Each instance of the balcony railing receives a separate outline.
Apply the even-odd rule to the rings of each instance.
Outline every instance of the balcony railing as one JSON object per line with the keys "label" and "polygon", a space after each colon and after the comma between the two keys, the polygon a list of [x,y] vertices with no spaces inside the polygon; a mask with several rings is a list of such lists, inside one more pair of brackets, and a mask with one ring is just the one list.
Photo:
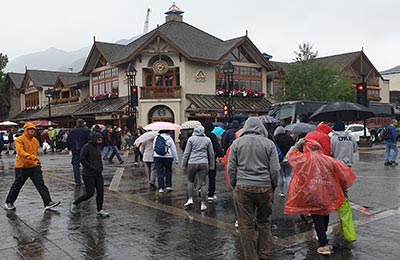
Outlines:
{"label": "balcony railing", "polygon": [[140,88],[141,90],[141,98],[144,99],[160,99],[177,98],[181,98],[181,86],[159,86],[155,87],[149,86],[144,86]]}

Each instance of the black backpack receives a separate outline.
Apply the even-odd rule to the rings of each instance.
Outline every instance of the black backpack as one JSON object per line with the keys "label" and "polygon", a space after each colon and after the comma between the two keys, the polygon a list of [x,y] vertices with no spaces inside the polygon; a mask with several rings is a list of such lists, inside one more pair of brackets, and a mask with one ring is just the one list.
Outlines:
{"label": "black backpack", "polygon": [[164,155],[168,153],[168,146],[166,144],[166,138],[165,140],[161,135],[157,136],[155,144],[154,149],[155,152],[160,155]]}
{"label": "black backpack", "polygon": [[383,127],[381,132],[380,135],[382,139],[382,140],[386,140],[390,138],[390,134],[389,131],[388,126],[384,126],[386,127]]}

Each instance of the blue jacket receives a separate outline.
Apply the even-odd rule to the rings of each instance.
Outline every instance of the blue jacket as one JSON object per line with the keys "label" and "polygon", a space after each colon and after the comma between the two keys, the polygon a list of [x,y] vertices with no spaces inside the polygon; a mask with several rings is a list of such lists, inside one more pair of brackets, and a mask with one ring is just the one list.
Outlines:
{"label": "blue jacket", "polygon": [[389,137],[389,139],[385,140],[391,143],[396,143],[397,139],[397,136],[396,127],[392,124],[391,123],[388,127]]}
{"label": "blue jacket", "polygon": [[88,139],[90,131],[88,128],[84,127],[74,127],[70,132],[67,138],[67,142],[70,150],[75,151],[80,151],[84,145],[88,142]]}

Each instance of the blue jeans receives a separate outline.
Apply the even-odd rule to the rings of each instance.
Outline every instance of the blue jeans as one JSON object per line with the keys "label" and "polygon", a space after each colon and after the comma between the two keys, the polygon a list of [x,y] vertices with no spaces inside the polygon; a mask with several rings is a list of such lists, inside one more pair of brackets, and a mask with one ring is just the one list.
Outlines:
{"label": "blue jeans", "polygon": [[165,175],[166,183],[166,187],[172,187],[172,166],[173,158],[166,158],[154,157],[154,159],[155,167],[157,171],[158,183],[158,187],[163,189],[165,188],[164,181],[164,177]]}
{"label": "blue jeans", "polygon": [[[284,185],[286,181],[286,186],[289,187],[289,185],[291,178],[292,169],[290,165],[287,161],[285,161],[280,163],[281,166],[280,173],[278,180],[279,191],[282,193],[284,193]],[[285,182],[284,180],[285,177]]]}
{"label": "blue jeans", "polygon": [[103,153],[103,157],[102,155],[103,159],[106,159],[108,154],[110,150],[110,146],[104,146]]}
{"label": "blue jeans", "polygon": [[109,159],[111,162],[113,158],[116,154],[118,160],[119,160],[121,163],[122,159],[119,152],[118,148],[114,145],[112,146],[110,146],[110,148],[112,151],[112,153],[110,157],[109,158]]}
{"label": "blue jeans", "polygon": [[393,153],[390,161],[395,162],[398,154],[398,150],[397,145],[396,143],[392,143],[387,141],[384,141],[385,145],[385,162],[387,162],[389,161],[390,153],[391,148],[393,151]]}
{"label": "blue jeans", "polygon": [[74,178],[76,186],[77,185],[81,185],[81,180],[80,163],[80,150],[76,150],[72,151],[72,156],[71,163],[73,166]]}

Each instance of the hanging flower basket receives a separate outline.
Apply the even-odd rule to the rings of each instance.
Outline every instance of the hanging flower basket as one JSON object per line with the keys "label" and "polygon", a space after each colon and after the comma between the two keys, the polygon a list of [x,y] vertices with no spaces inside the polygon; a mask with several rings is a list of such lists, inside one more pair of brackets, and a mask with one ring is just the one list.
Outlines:
{"label": "hanging flower basket", "polygon": [[[233,96],[238,97],[264,97],[265,95],[265,93],[260,91],[246,90],[233,90],[232,93]],[[224,96],[229,93],[224,89],[219,88],[218,90],[217,88],[216,95],[219,96]]]}
{"label": "hanging flower basket", "polygon": [[104,100],[109,99],[116,98],[118,97],[118,93],[116,92],[112,93],[109,93],[99,94],[95,96],[89,96],[89,99],[92,101]]}

